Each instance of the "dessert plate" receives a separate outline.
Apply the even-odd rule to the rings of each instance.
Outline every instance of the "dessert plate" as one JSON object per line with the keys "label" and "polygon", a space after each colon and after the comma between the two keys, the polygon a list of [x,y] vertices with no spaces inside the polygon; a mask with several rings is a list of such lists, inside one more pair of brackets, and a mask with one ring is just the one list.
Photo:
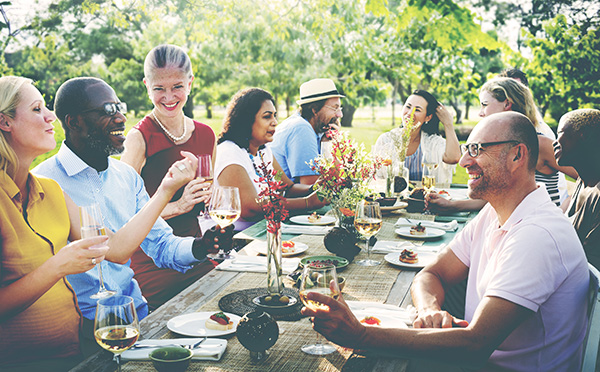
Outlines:
{"label": "dessert plate", "polygon": [[[282,257],[288,257],[297,255],[302,253],[308,250],[308,245],[305,244],[300,242],[294,242],[294,246],[295,247],[291,248],[282,247],[283,251],[282,253]],[[257,252],[262,255],[267,255],[267,245],[265,241],[263,245],[262,243],[261,245],[256,247]]]}
{"label": "dessert plate", "polygon": [[400,261],[399,257],[402,252],[395,252],[384,255],[384,259],[391,264],[397,266],[407,268],[422,268],[432,262],[436,258],[437,254],[430,252],[418,252],[418,262],[414,264],[407,263]]}
{"label": "dessert plate", "polygon": [[233,328],[226,330],[217,330],[207,329],[205,325],[206,320],[209,319],[212,314],[217,313],[216,312],[196,312],[177,316],[169,320],[166,327],[173,332],[182,335],[194,337],[214,337],[226,335],[236,332],[238,322],[241,318],[240,316],[230,313],[225,313],[233,323]]}
{"label": "dessert plate", "polygon": [[309,219],[308,219],[310,215],[298,215],[296,216],[290,217],[290,221],[294,223],[305,225],[315,225],[319,226],[322,225],[326,225],[334,223],[336,221],[335,217],[331,216],[324,215],[320,215],[320,219],[314,222],[309,221]]}
{"label": "dessert plate", "polygon": [[424,235],[414,235],[410,233],[411,226],[405,226],[399,228],[395,230],[396,234],[404,237],[416,239],[427,239],[440,237],[444,235],[446,231],[439,229],[427,227]]}

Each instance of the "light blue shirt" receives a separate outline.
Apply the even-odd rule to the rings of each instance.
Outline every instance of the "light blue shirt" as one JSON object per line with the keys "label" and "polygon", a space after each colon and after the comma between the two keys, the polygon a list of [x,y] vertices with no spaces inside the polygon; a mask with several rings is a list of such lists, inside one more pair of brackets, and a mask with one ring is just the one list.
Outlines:
{"label": "light blue shirt", "polygon": [[[32,172],[38,175],[54,179],[77,205],[82,206],[99,203],[106,227],[115,232],[128,222],[147,202],[149,198],[142,179],[131,166],[109,157],[109,166],[105,171],[99,172],[89,166],[74,153],[63,143],[57,154],[38,165]],[[145,253],[152,258],[157,266],[170,268],[184,272],[197,262],[192,253],[191,248],[194,239],[174,236],[171,228],[163,219],[159,218],[141,245]],[[133,277],[134,273],[129,262],[123,265],[107,261],[101,262],[104,283],[108,290],[115,290],[120,294],[132,296],[140,320],[148,315],[148,307],[137,282]],[[79,306],[84,317],[94,320],[97,300],[89,298],[99,290],[98,268],[93,268],[84,273],[66,276],[77,295]]]}
{"label": "light blue shirt", "polygon": [[311,124],[307,121],[298,113],[296,113],[285,120],[277,127],[273,141],[269,146],[272,151],[274,156],[286,175],[295,182],[299,182],[299,177],[304,176],[317,175],[318,173],[312,170],[308,163],[315,158],[321,153],[320,142],[323,134],[316,134]]}

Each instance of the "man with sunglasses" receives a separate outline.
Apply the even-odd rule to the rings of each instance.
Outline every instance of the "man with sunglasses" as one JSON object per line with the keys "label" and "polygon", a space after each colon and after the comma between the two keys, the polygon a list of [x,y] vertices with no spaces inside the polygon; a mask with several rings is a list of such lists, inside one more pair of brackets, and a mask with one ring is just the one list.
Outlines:
{"label": "man with sunglasses", "polygon": [[319,156],[322,152],[322,143],[330,141],[325,134],[329,131],[339,129],[342,112],[341,100],[344,96],[339,93],[333,81],[329,79],[313,79],[301,85],[300,90],[300,98],[297,102],[300,107],[300,111],[283,121],[277,128],[273,141],[270,145],[273,154],[287,176],[296,183],[313,185],[319,175],[310,167],[309,162]]}
{"label": "man with sunglasses", "polygon": [[[32,172],[56,180],[77,205],[82,206],[99,203],[106,228],[115,232],[141,210],[149,199],[142,179],[131,166],[109,157],[124,151],[125,106],[117,97],[113,89],[104,81],[94,78],[75,78],[67,81],[58,89],[55,100],[55,111],[65,131],[65,140],[57,154],[38,165]],[[219,245],[226,247],[232,244],[233,229],[207,231],[202,238],[184,238],[175,236],[165,221],[159,218],[141,245],[144,252],[153,259],[157,266],[175,270],[184,273],[205,260],[207,252],[217,252]],[[93,346],[92,350],[81,350],[88,355],[97,345],[93,337],[93,325],[97,300],[90,298],[99,288],[98,270],[95,268],[85,273],[68,276],[68,280],[77,295],[79,307],[84,317],[82,336],[91,340],[82,344],[83,348]],[[148,315],[149,309],[128,262],[122,263],[103,261],[102,266],[104,284],[108,290],[133,297],[139,319]],[[195,170],[180,166],[179,171],[190,172]],[[126,253],[131,257],[135,250]]]}
{"label": "man with sunglasses", "polygon": [[[485,199],[488,203],[438,256],[436,260],[416,275],[411,287],[412,300],[418,312],[412,329],[386,329],[364,326],[356,320],[341,297],[338,301],[316,293],[309,294],[309,298],[326,304],[331,309],[314,311],[303,309],[303,314],[315,317],[314,328],[332,341],[344,346],[391,351],[397,355],[429,359],[415,364],[428,364],[433,359],[444,362],[443,366],[421,366],[423,370],[449,370],[448,361],[464,367],[491,370],[534,371],[580,371],[583,342],[587,327],[587,294],[589,283],[589,272],[583,251],[573,227],[551,200],[544,188],[535,184],[534,175],[538,151],[537,134],[528,118],[516,112],[505,112],[491,115],[478,123],[470,135],[460,163],[469,173],[469,197]],[[468,281],[464,321],[441,310],[445,297],[445,290],[467,277]]]}

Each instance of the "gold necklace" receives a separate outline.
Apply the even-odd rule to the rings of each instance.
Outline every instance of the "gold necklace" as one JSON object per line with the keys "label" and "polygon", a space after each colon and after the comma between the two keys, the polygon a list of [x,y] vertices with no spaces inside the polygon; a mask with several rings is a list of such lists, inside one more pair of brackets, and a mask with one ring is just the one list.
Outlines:
{"label": "gold necklace", "polygon": [[185,115],[183,118],[183,133],[180,137],[175,136],[169,131],[166,128],[160,121],[156,116],[154,111],[152,111],[152,115],[154,119],[161,128],[173,142],[177,142],[183,140],[185,137],[187,133],[185,122]]}

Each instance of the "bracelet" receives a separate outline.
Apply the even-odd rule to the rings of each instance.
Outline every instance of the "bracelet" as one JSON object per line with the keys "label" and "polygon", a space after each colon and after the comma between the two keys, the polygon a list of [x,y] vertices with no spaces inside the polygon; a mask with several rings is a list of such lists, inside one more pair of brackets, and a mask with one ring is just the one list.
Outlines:
{"label": "bracelet", "polygon": [[304,198],[306,207],[307,211],[309,208],[308,201],[308,197],[306,197]]}

